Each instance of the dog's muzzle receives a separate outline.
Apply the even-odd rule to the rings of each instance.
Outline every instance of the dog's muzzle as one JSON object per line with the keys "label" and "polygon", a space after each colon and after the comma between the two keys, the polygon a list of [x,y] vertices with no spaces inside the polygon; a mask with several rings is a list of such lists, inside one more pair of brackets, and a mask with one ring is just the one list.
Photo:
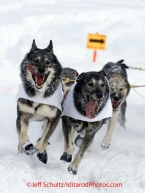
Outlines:
{"label": "dog's muzzle", "polygon": [[33,80],[34,80],[35,84],[37,89],[41,89],[45,81],[47,80],[49,73],[46,75],[41,75],[45,72],[45,68],[39,67],[38,70],[39,74],[35,72],[33,67],[30,65],[26,65],[26,68],[31,72]]}
{"label": "dog's muzzle", "polygon": [[117,110],[121,102],[119,101],[121,100],[115,101],[111,99],[113,110],[113,111]]}
{"label": "dog's muzzle", "polygon": [[119,93],[114,93],[111,95],[111,99],[113,110],[113,111],[117,110],[121,102],[120,96]]}
{"label": "dog's muzzle", "polygon": [[91,119],[94,118],[95,118],[96,111],[100,110],[99,109],[99,104],[102,98],[103,99],[104,98],[103,94],[98,94],[100,95],[96,97],[98,98],[94,97],[96,98],[89,96],[87,96],[88,103],[86,107],[86,113],[87,117]]}

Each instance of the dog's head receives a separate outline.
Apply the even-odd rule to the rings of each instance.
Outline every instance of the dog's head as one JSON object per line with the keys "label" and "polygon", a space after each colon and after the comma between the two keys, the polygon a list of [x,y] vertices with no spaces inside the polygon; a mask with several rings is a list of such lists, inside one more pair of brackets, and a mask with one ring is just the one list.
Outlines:
{"label": "dog's head", "polygon": [[64,68],[62,69],[61,78],[62,85],[64,92],[64,96],[66,96],[72,85],[75,81],[78,75],[79,75],[77,71],[71,68]]}
{"label": "dog's head", "polygon": [[110,83],[111,92],[110,96],[111,98],[112,106],[114,111],[118,109],[120,106],[125,100],[129,92],[130,88],[130,86],[126,78],[120,74],[112,73],[108,76],[109,85]]}
{"label": "dog's head", "polygon": [[43,49],[38,49],[35,43],[35,40],[33,40],[32,46],[30,51],[26,56],[21,65],[21,76],[22,80],[24,83],[29,82],[30,86],[31,85],[38,90],[41,89],[45,90],[49,84],[60,76],[61,70],[61,66],[56,57],[53,53],[53,45],[51,40],[47,48]]}
{"label": "dog's head", "polygon": [[113,62],[109,62],[105,65],[104,66],[102,69],[104,72],[105,70],[106,75],[108,73],[112,73],[121,74],[125,77],[127,78],[127,74],[126,70],[128,67],[125,63],[124,65],[124,60],[121,60],[115,63]]}
{"label": "dog's head", "polygon": [[[76,81],[78,85],[80,88],[81,92],[85,99],[86,106],[85,107],[86,115],[90,118],[94,118],[96,115],[101,109],[105,103],[109,96],[109,85],[105,77],[106,75],[104,71],[99,71],[101,72],[91,72],[83,73],[79,75]],[[83,100],[82,103],[84,102]],[[81,101],[80,102],[81,104]]]}

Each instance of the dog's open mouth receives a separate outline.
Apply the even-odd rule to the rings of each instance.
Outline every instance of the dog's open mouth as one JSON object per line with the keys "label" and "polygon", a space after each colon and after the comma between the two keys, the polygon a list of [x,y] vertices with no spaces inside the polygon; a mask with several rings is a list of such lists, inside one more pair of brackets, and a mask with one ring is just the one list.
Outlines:
{"label": "dog's open mouth", "polygon": [[42,88],[44,83],[47,79],[49,74],[45,75],[42,75],[35,73],[34,68],[30,65],[28,65],[26,66],[29,71],[31,72],[33,80],[34,80],[35,84],[37,89],[41,89]]}
{"label": "dog's open mouth", "polygon": [[86,113],[87,117],[91,119],[95,118],[95,113],[98,109],[100,101],[100,100],[93,99],[91,96],[87,96],[88,102],[87,106],[86,107]]}
{"label": "dog's open mouth", "polygon": [[120,103],[121,102],[117,102],[111,101],[112,102],[112,106],[114,111],[117,110]]}

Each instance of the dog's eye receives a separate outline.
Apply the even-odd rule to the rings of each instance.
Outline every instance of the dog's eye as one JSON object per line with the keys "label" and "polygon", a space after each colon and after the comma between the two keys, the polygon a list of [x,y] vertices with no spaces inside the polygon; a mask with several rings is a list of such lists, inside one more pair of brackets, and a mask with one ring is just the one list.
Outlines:
{"label": "dog's eye", "polygon": [[46,64],[50,64],[50,61],[46,60],[45,62]]}
{"label": "dog's eye", "polygon": [[121,91],[124,89],[121,87],[120,90]]}
{"label": "dog's eye", "polygon": [[102,89],[105,85],[103,82],[101,85]]}
{"label": "dog's eye", "polygon": [[35,58],[37,59],[34,59],[35,64],[36,63],[39,63],[39,59]]}
{"label": "dog's eye", "polygon": [[52,63],[50,61],[46,60],[45,62],[49,68],[52,67]]}
{"label": "dog's eye", "polygon": [[93,85],[93,83],[88,83],[88,84],[91,88]]}

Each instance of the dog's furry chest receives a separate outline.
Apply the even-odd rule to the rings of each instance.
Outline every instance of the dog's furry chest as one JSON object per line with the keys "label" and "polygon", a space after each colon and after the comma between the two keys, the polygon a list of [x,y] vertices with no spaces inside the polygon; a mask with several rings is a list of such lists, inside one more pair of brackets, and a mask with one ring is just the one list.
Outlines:
{"label": "dog's furry chest", "polygon": [[45,119],[43,118],[47,118],[51,119],[55,117],[57,113],[57,108],[53,106],[49,105],[41,104],[37,103],[33,103],[33,107],[35,110],[34,114],[33,115],[30,120],[31,121],[37,121]]}
{"label": "dog's furry chest", "polygon": [[[57,113],[57,108],[53,106],[39,103],[35,102],[34,101],[32,105],[35,110],[35,112],[32,118],[30,119],[35,120],[45,119],[43,118],[47,117],[51,119],[55,117]],[[40,92],[38,92],[37,95],[37,97],[41,97],[39,98],[43,97],[44,94]]]}
{"label": "dog's furry chest", "polygon": [[24,113],[30,114],[30,117],[29,121],[41,121],[45,119],[43,118],[47,118],[52,119],[57,116],[58,109],[56,107],[49,105],[38,103],[27,100],[21,98],[18,102],[18,104],[19,112]]}

